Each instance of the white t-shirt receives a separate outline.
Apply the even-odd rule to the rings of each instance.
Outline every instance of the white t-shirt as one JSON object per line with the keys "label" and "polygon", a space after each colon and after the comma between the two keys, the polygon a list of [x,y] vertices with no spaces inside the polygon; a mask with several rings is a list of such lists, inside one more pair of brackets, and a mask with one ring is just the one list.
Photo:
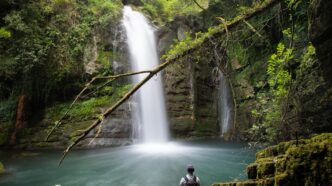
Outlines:
{"label": "white t-shirt", "polygon": [[[180,186],[184,186],[185,182],[186,182],[183,176],[180,181]],[[187,174],[186,176],[188,179],[189,180],[193,180],[194,176],[194,175]],[[200,180],[196,175],[196,181],[199,185],[200,184]]]}

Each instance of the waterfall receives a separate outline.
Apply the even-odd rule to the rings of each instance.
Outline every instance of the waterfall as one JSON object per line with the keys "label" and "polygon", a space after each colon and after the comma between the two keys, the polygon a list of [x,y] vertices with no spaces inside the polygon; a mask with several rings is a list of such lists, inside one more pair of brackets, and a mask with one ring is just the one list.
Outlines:
{"label": "waterfall", "polygon": [[[143,85],[137,93],[135,98],[137,103],[136,105],[136,109],[133,109],[133,116],[134,124],[133,128],[138,136],[138,139],[144,143],[162,143],[168,141],[168,125],[165,106],[165,101],[162,82],[160,73]],[[123,18],[122,22],[126,32],[127,40],[130,56],[131,70],[134,71],[150,70],[159,64],[159,60],[156,47],[156,41],[154,33],[155,29],[150,25],[148,20],[140,13],[132,10],[130,6],[125,6],[123,12]],[[144,78],[146,74],[133,76],[133,83],[136,84]]]}
{"label": "waterfall", "polygon": [[219,85],[218,99],[219,97],[218,106],[219,110],[218,108],[219,123],[221,134],[222,136],[228,132],[232,123],[233,118],[232,117],[232,111],[234,106],[233,105],[232,96],[229,83],[223,73],[220,70],[219,74],[220,78]]}

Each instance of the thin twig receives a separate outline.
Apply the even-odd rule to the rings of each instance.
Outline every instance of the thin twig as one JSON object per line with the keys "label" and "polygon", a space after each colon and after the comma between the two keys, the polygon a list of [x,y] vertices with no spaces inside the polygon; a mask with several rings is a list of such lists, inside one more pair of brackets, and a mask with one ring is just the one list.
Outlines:
{"label": "thin twig", "polygon": [[251,31],[252,29],[252,33],[253,32],[261,38],[263,38],[263,37],[250,23],[245,20],[241,20],[250,28]]}
{"label": "thin twig", "polygon": [[87,98],[88,97],[93,94],[97,92],[102,88],[106,86],[115,80],[116,79],[111,79],[109,80],[100,86],[98,86],[95,90],[88,93],[82,96],[81,95],[81,99]]}
{"label": "thin twig", "polygon": [[100,135],[102,129],[103,123],[102,121],[98,128],[98,130],[96,134],[92,140],[90,141],[88,145],[91,145],[94,140]]}
{"label": "thin twig", "polygon": [[225,19],[223,17],[220,16],[216,18],[219,19],[222,23],[224,27],[226,34],[226,47],[229,39],[229,33],[227,23]]}
{"label": "thin twig", "polygon": [[193,0],[194,3],[203,10],[205,10],[205,8],[200,5],[196,0]]}

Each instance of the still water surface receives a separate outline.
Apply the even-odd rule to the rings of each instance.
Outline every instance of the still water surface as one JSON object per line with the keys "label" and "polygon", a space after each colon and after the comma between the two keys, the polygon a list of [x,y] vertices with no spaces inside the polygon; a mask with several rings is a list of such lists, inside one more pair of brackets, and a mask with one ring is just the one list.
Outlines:
{"label": "still water surface", "polygon": [[0,177],[0,186],[53,186],[57,185],[66,186],[174,186],[178,185],[180,179],[185,173],[185,168],[188,163],[192,163],[196,168],[195,174],[200,177],[203,186],[208,186],[217,181],[231,181],[235,179],[245,179],[246,175],[244,170],[247,164],[253,161],[255,156],[255,150],[248,148],[245,144],[225,143],[215,140],[200,140],[202,141],[180,142],[169,143],[166,147],[160,148],[160,146],[133,146],[92,150],[79,150],[71,152],[59,168],[58,163],[61,156],[61,151],[39,151],[39,156],[22,157],[6,152],[1,152],[1,161],[5,164],[7,171],[5,175]]}

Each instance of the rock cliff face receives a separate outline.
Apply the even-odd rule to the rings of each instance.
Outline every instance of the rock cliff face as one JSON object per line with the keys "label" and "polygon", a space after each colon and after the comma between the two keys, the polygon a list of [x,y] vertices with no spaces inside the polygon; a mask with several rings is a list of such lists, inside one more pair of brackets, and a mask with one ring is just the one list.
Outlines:
{"label": "rock cliff face", "polygon": [[332,1],[328,0],[313,0],[311,3],[310,8],[308,13],[309,17],[309,36],[311,41],[315,47],[325,82],[326,82],[324,93],[325,96],[317,95],[323,100],[321,104],[322,105],[322,109],[316,113],[315,121],[317,121],[323,124],[321,130],[325,130],[331,131],[332,129],[332,75],[332,49],[331,51],[332,45]]}
{"label": "rock cliff face", "polygon": [[181,62],[182,63],[177,63],[169,67],[165,70],[164,80],[166,100],[167,108],[170,124],[171,133],[175,136],[180,136],[187,135],[193,130],[194,124],[194,109],[193,104],[194,100],[193,69],[192,71],[193,66],[191,63]]}
{"label": "rock cliff face", "polygon": [[332,64],[331,66],[332,52],[331,50],[332,46],[332,14],[331,10],[332,6],[332,1],[326,0],[313,0],[310,7],[309,14],[309,37],[313,44],[316,48],[317,55],[320,61],[324,75],[328,83],[332,84]]}
{"label": "rock cliff face", "polygon": [[106,118],[101,127],[96,129],[89,134],[77,147],[86,148],[109,147],[116,146],[124,146],[129,145],[133,142],[131,137],[132,131],[131,111],[130,102],[128,102],[119,107],[118,109],[107,118]]}
{"label": "rock cliff face", "polygon": [[[48,120],[47,118],[33,127],[27,129],[18,134],[19,136],[17,142],[12,148],[25,149],[63,149],[69,145],[71,138],[77,137],[80,133],[79,134],[79,130],[83,130],[94,122],[94,120],[88,119],[89,120],[73,121],[62,125],[53,133],[48,141],[44,141],[46,136],[53,126],[53,120]],[[131,134],[131,119],[130,106],[128,102],[117,109],[110,117],[106,118],[104,123],[101,126],[101,127],[94,130],[89,134],[85,140],[78,144],[77,148],[94,148],[110,146],[121,146],[128,145],[132,143]],[[100,108],[101,110],[105,110],[107,108]]]}
{"label": "rock cliff face", "polygon": [[261,151],[256,154],[256,161],[247,167],[248,181],[233,182],[225,183],[216,183],[211,186],[294,186],[313,185],[328,186],[332,184],[332,133],[317,136],[310,139],[297,141],[285,142],[278,145],[269,147]]}
{"label": "rock cliff face", "polygon": [[[177,137],[196,136],[213,136],[218,135],[219,132],[217,110],[217,95],[218,89],[217,84],[214,80],[213,71],[217,64],[209,65],[213,59],[208,57],[203,60],[194,55],[192,56],[188,56],[178,61],[174,64],[166,68],[164,72],[164,80],[167,109],[170,122],[170,126],[173,136]],[[184,39],[185,35],[200,28],[199,21],[194,17],[178,17],[171,23],[159,31],[158,39],[159,52],[161,56],[170,46],[174,40],[180,41]]]}

